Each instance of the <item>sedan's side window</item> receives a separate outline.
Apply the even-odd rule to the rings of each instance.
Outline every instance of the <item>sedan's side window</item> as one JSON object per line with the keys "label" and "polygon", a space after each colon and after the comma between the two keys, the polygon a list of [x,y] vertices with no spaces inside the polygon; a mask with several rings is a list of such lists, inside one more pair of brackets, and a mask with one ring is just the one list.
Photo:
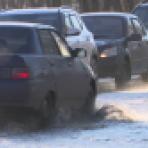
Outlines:
{"label": "sedan's side window", "polygon": [[133,19],[132,21],[134,28],[135,33],[138,33],[142,35],[143,33],[142,28],[140,24],[137,19]]}
{"label": "sedan's side window", "polygon": [[135,33],[135,32],[132,20],[130,20],[128,26],[128,35],[131,35]]}
{"label": "sedan's side window", "polygon": [[76,17],[81,28],[83,31],[84,23],[82,21],[81,17],[78,15],[76,15]]}
{"label": "sedan's side window", "polygon": [[51,55],[55,54],[58,55],[56,54],[60,54],[58,48],[58,47],[55,41],[51,35],[49,30],[47,29],[41,29],[43,30],[39,30],[39,34],[41,43],[41,45],[46,55],[47,54],[53,54]]}
{"label": "sedan's side window", "polygon": [[70,20],[70,15],[66,14],[65,15],[65,26],[67,30],[73,27],[71,19]]}
{"label": "sedan's side window", "polygon": [[139,20],[140,26],[141,24],[142,32],[143,35],[147,35],[146,29],[144,25],[141,21],[142,20]]}
{"label": "sedan's side window", "polygon": [[71,54],[70,54],[68,46],[66,44],[57,33],[53,32],[50,33],[54,36],[54,37],[59,48],[60,52],[63,57],[71,57]]}
{"label": "sedan's side window", "polygon": [[81,30],[82,29],[80,23],[78,21],[77,17],[74,15],[72,15],[70,16],[73,24],[73,27],[79,30]]}

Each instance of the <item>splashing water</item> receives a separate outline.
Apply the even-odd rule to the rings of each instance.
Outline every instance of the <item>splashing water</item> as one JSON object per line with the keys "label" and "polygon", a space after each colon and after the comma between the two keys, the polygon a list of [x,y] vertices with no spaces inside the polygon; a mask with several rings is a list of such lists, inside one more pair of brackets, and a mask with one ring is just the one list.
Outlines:
{"label": "splashing water", "polygon": [[105,120],[109,120],[124,121],[142,122],[148,122],[148,115],[147,117],[148,113],[147,115],[148,111],[147,113],[140,113],[135,110],[133,110],[130,108],[128,108],[128,107],[121,104],[116,105],[114,104],[115,105],[111,104],[107,104],[109,105],[105,105],[100,109],[99,110],[96,114],[97,116],[98,117]]}
{"label": "splashing water", "polygon": [[127,120],[141,122],[148,122],[148,86],[143,84],[141,85],[137,83],[139,87],[138,88],[136,87],[132,88],[128,87],[126,91],[126,89],[122,91],[113,92],[109,93],[105,93],[98,95],[97,99],[96,106],[99,110],[97,114],[103,118],[103,119],[110,120]]}

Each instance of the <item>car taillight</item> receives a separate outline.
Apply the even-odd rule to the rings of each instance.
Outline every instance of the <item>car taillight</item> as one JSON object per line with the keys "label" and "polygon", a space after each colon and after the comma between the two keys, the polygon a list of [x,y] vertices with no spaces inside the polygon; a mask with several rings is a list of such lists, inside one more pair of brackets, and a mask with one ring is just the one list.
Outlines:
{"label": "car taillight", "polygon": [[12,68],[12,73],[11,78],[14,80],[25,80],[30,78],[30,73],[28,69],[26,68],[14,68],[13,70]]}

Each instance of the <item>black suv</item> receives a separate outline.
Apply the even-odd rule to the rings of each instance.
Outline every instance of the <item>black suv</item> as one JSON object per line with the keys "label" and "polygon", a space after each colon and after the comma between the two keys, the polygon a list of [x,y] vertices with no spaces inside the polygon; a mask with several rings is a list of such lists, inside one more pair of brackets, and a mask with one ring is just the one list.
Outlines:
{"label": "black suv", "polygon": [[68,48],[66,41],[60,37],[56,30],[51,27],[44,25],[24,23],[1,22],[0,25],[0,106],[29,107],[39,111],[44,119],[47,119],[52,116],[57,112],[62,112],[66,109],[66,113],[71,113],[71,111],[79,111],[90,112],[93,108],[95,97],[96,89],[95,78],[91,70],[76,57],[79,53],[82,57],[83,50],[79,49],[72,51]]}
{"label": "black suv", "polygon": [[123,86],[127,81],[131,79],[131,75],[136,74],[141,74],[144,80],[148,80],[148,39],[147,34],[144,27],[138,19],[138,17],[134,15],[125,13],[84,13],[82,16],[84,21],[89,29],[93,32],[98,49],[98,71],[99,77],[113,77],[115,78],[116,86],[119,87]]}
{"label": "black suv", "polygon": [[132,13],[138,16],[144,24],[147,30],[148,28],[148,0],[146,3],[142,3],[138,4],[134,10],[133,9]]}
{"label": "black suv", "polygon": [[0,21],[19,21],[23,22],[40,23],[42,24],[54,26],[58,31],[67,41],[69,45],[73,50],[77,48],[82,48],[87,52],[87,56],[84,58],[82,58],[84,62],[90,65],[94,68],[95,68],[96,56],[96,52],[97,52],[93,35],[86,27],[79,14],[74,10],[69,8],[61,7],[57,7],[53,8],[49,8],[31,9],[14,9],[0,12]]}

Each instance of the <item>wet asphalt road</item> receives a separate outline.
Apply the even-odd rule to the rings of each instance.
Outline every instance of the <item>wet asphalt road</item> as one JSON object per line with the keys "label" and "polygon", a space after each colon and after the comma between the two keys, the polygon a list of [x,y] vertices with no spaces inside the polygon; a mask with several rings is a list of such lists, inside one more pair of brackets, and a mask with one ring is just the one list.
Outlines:
{"label": "wet asphalt road", "polygon": [[60,126],[60,125],[53,127],[50,126],[44,129],[37,130],[36,119],[31,116],[24,114],[23,116],[17,112],[13,114],[7,111],[0,111],[0,147],[5,148],[41,148],[105,148],[144,148],[148,148],[148,83],[143,83],[139,78],[135,78],[124,90],[117,91],[114,87],[114,82],[111,80],[101,80],[99,88],[99,91],[96,102],[96,110],[99,110],[93,118],[92,118],[74,122]]}

